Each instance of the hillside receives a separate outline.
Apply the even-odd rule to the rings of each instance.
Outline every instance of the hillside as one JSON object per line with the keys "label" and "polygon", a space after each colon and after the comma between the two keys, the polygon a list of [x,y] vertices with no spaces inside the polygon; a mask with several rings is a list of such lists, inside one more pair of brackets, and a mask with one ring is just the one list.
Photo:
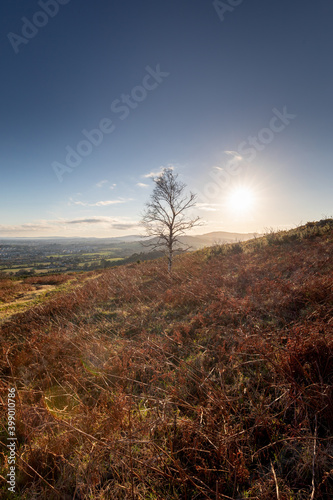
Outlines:
{"label": "hillside", "polygon": [[[179,241],[183,244],[191,247],[191,250],[195,250],[200,249],[206,246],[210,246],[215,244],[224,244],[234,242],[245,241],[251,239],[255,236],[253,233],[238,233],[224,232],[221,231],[217,232],[206,233],[201,235],[194,235],[192,236],[188,235],[179,237]],[[153,237],[150,241],[154,241]]]}
{"label": "hillside", "polygon": [[[73,277],[55,279],[53,290],[22,311],[2,318],[0,334],[1,347],[0,378],[2,399],[1,414],[1,498],[40,499],[172,499],[196,500],[207,499],[308,500],[333,498],[333,257],[333,219],[328,219],[289,231],[274,233],[242,243],[220,245],[177,256],[172,276],[167,276],[165,260],[157,260],[89,273],[76,281]],[[16,387],[16,495],[7,496],[7,396],[9,387]],[[0,283],[0,300],[9,303],[14,292],[7,281],[6,287]],[[30,278],[19,286],[31,286],[47,284],[47,278]]]}

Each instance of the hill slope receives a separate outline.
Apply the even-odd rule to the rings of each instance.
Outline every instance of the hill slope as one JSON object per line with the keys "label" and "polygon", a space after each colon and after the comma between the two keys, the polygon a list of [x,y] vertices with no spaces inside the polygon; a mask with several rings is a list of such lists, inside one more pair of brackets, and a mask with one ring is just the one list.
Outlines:
{"label": "hill slope", "polygon": [[[6,401],[8,387],[17,386],[16,434],[17,438],[17,491],[22,499],[92,498],[97,499],[274,499],[328,499],[333,497],[332,451],[333,407],[333,222],[328,220],[246,242],[214,247],[177,257],[172,277],[166,275],[165,261],[154,261],[111,269],[93,276],[73,288],[61,290],[34,307],[12,317],[1,325],[1,384],[3,399],[1,442],[7,441]],[[4,463],[0,474],[4,478],[8,472]],[[7,487],[4,483],[1,491],[6,495]]]}

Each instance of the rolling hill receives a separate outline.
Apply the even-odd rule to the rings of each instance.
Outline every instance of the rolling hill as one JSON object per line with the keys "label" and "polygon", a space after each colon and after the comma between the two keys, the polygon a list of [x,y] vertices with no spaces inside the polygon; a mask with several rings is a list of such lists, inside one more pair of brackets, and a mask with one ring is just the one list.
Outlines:
{"label": "rolling hill", "polygon": [[[235,499],[279,500],[328,499],[333,497],[332,451],[333,411],[333,220],[328,219],[283,232],[273,233],[247,241],[209,247],[176,257],[173,274],[169,276],[163,259],[83,274],[78,280],[73,276],[52,277],[54,286],[18,313],[15,309],[15,297],[27,286],[48,285],[49,277],[30,277],[12,287],[8,279],[0,282],[0,300],[14,308],[1,322],[0,381],[2,394],[1,429],[2,456],[8,456],[7,388],[16,388],[16,499]],[[1,494],[6,498],[7,460],[1,460]],[[218,238],[213,234],[204,236],[214,243]]]}

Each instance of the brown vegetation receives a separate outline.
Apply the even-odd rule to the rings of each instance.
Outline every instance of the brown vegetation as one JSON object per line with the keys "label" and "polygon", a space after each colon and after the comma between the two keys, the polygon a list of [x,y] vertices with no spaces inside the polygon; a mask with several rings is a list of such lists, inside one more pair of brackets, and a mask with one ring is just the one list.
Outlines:
{"label": "brown vegetation", "polygon": [[[154,261],[106,270],[23,313],[12,317],[1,327],[0,380],[2,394],[1,443],[7,443],[6,398],[8,387],[17,387],[17,490],[21,499],[239,499],[278,500],[329,499],[333,497],[332,442],[333,419],[333,223],[327,220],[288,232],[269,234],[263,238],[240,244],[215,247],[175,258],[173,276],[166,275],[165,261]],[[0,475],[7,475],[5,459]]]}

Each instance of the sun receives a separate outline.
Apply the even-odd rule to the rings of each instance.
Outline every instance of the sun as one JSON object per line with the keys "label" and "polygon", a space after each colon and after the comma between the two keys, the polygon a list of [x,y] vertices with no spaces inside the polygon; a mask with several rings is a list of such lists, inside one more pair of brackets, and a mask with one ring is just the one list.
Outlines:
{"label": "sun", "polygon": [[229,209],[234,212],[247,212],[251,210],[255,202],[255,196],[251,188],[245,187],[239,187],[233,189],[229,194],[226,201],[226,204]]}

